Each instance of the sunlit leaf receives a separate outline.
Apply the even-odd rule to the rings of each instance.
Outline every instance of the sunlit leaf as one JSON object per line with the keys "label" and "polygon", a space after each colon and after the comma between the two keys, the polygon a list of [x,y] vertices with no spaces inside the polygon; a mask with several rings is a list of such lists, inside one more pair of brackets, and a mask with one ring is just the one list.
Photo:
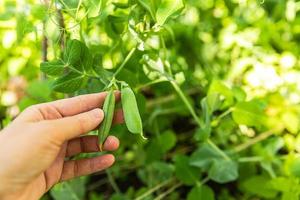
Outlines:
{"label": "sunlit leaf", "polygon": [[156,17],[157,23],[158,25],[162,25],[172,16],[180,12],[181,12],[184,7],[184,3],[183,0],[161,0],[161,2],[159,6],[157,11],[156,12]]}
{"label": "sunlit leaf", "polygon": [[237,124],[241,124],[251,126],[258,126],[263,124],[266,123],[266,117],[264,111],[264,106],[258,101],[254,101],[245,102],[241,102],[237,103],[233,109],[232,116],[234,120]]}

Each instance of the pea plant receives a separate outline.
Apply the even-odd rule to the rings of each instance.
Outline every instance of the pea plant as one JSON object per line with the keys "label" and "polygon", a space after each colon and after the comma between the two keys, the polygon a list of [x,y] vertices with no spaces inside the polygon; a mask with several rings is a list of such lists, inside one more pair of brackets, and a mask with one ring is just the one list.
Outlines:
{"label": "pea plant", "polygon": [[[273,62],[262,57],[268,53],[259,48],[250,48],[249,42],[264,46],[267,40],[274,42],[277,48],[290,49],[293,45],[284,42],[280,43],[279,36],[274,33],[276,40],[269,34],[261,38],[248,37],[259,28],[268,29],[271,25],[254,17],[254,10],[267,13],[275,18],[279,15],[269,9],[277,6],[272,2],[250,1],[256,9],[244,7],[233,1],[153,0],[73,0],[69,1],[57,0],[45,3],[47,15],[44,20],[43,52],[45,56],[40,66],[44,80],[49,81],[53,92],[63,93],[69,96],[106,91],[107,95],[102,108],[106,116],[98,129],[100,150],[108,134],[115,134],[120,138],[121,146],[116,154],[117,161],[114,167],[101,174],[77,179],[55,186],[50,192],[51,198],[58,199],[156,199],[186,199],[190,200],[235,199],[298,199],[300,194],[299,174],[300,162],[298,157],[296,144],[291,144],[290,136],[299,132],[299,107],[285,99],[278,90],[271,90],[261,94],[261,88],[257,89],[250,88],[241,77],[247,75],[250,65],[265,62],[269,64]],[[125,125],[112,126],[114,110],[120,107],[124,110]],[[118,89],[121,93],[121,103],[117,104],[114,93]],[[292,88],[282,88],[287,93],[292,93]],[[236,25],[226,27],[235,20]],[[248,25],[254,29],[242,29]]]}

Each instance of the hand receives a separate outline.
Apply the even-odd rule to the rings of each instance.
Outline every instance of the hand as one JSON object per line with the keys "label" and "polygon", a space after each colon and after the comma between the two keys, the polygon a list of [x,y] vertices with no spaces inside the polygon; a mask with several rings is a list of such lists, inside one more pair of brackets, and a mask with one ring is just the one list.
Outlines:
{"label": "hand", "polygon": [[[6,128],[0,134],[0,199],[24,199],[28,200],[33,199],[38,199],[54,185],[60,181],[68,180],[74,177],[85,175],[100,171],[109,167],[114,163],[114,155],[108,154],[97,157],[78,160],[69,160],[65,161],[65,158],[85,152],[95,152],[99,151],[98,140],[97,136],[80,136],[96,128],[100,124],[104,117],[103,111],[98,108],[102,106],[106,93],[96,94],[84,95],[76,97],[33,106],[27,109]],[[119,145],[118,139],[113,136],[109,136],[104,145],[105,151],[112,151],[117,149]],[[117,111],[114,117],[114,123],[121,123],[123,119],[122,111]],[[119,99],[119,93],[116,93],[116,98]]]}

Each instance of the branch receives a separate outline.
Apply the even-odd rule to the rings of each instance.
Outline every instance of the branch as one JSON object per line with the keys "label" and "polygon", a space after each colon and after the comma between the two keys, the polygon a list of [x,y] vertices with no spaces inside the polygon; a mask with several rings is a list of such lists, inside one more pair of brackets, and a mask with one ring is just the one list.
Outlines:
{"label": "branch", "polygon": [[257,143],[266,139],[272,135],[275,133],[273,132],[277,132],[281,130],[282,130],[281,126],[280,128],[275,128],[267,131],[260,134],[256,137],[252,139],[251,139],[244,143],[235,147],[236,148],[233,148],[232,152],[237,153],[238,153],[244,150]]}
{"label": "branch", "polygon": [[150,195],[156,191],[170,183],[172,180],[173,182],[173,178],[171,178],[167,180],[162,182],[163,183],[160,183],[154,187],[150,189],[146,192],[136,198],[135,200],[141,200]]}
{"label": "branch", "polygon": [[59,39],[61,50],[63,51],[65,47],[65,24],[63,15],[61,9],[57,9],[58,19],[60,34],[60,39]]}

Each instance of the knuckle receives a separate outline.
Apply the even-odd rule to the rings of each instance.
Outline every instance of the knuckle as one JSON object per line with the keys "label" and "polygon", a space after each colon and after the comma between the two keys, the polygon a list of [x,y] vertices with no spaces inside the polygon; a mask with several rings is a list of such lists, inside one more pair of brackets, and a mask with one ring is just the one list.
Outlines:
{"label": "knuckle", "polygon": [[78,98],[79,106],[84,110],[89,110],[90,108],[90,107],[86,102],[83,96],[78,96]]}
{"label": "knuckle", "polygon": [[86,125],[88,122],[89,121],[85,118],[87,117],[79,116],[77,117],[76,118],[76,119],[80,133],[80,134],[84,134],[87,130],[86,129]]}

